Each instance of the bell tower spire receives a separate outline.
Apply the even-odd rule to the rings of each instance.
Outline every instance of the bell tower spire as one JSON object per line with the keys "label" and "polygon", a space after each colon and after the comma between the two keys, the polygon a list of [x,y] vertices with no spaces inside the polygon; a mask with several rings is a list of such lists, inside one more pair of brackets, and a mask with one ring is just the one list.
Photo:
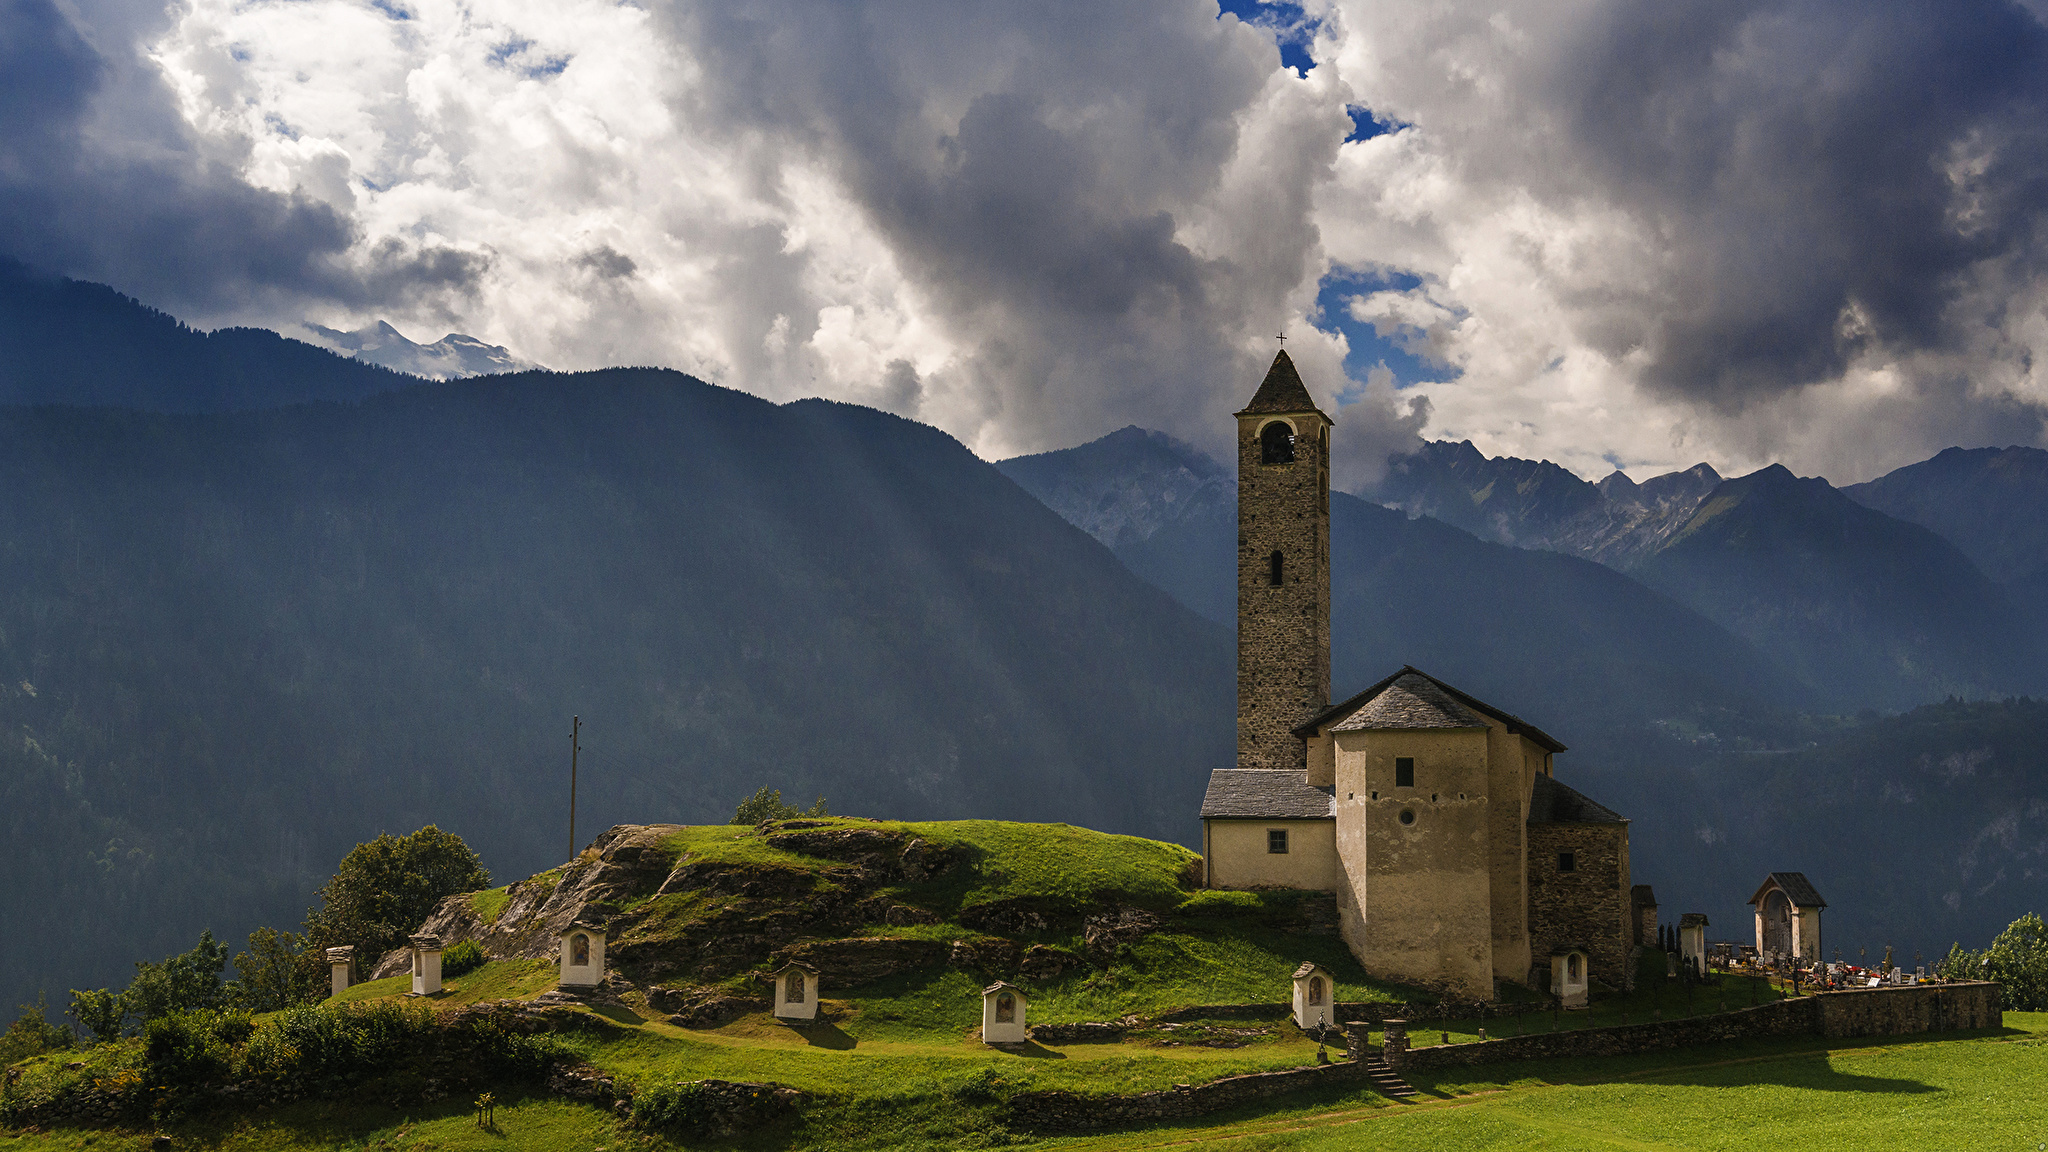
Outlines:
{"label": "bell tower spire", "polygon": [[1316,406],[1284,348],[1278,354],[1248,407],[1235,414],[1238,424],[1238,767],[1248,769],[1305,769],[1305,743],[1290,730],[1330,703],[1329,431],[1333,422]]}

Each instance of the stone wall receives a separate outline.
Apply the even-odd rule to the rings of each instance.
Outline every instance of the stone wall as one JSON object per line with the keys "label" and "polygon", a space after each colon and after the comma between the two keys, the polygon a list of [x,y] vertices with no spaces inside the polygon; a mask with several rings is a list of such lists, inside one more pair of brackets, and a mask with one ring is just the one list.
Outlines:
{"label": "stone wall", "polygon": [[[1554,944],[1576,943],[1588,946],[1591,977],[1617,989],[1632,988],[1630,883],[1626,824],[1537,823],[1528,826],[1529,935],[1533,964],[1546,964]],[[1576,870],[1568,873],[1558,871],[1560,853],[1572,852]]]}
{"label": "stone wall", "polygon": [[1789,1036],[1828,1038],[1898,1035],[2002,1026],[2001,988],[1997,983],[1974,983],[1849,990],[1785,1000],[1731,1012],[1638,1024],[1534,1034],[1461,1044],[1420,1047],[1388,1054],[1388,1064],[1405,1071],[1527,1060],[1622,1055],[1724,1041]]}
{"label": "stone wall", "polygon": [[[1296,429],[1295,460],[1288,464],[1263,465],[1258,431],[1276,417],[1266,414],[1239,417],[1238,586],[1238,768],[1305,770],[1307,749],[1291,730],[1330,702],[1328,440],[1325,418],[1315,412],[1285,419]],[[1270,585],[1270,555],[1278,550],[1284,558],[1282,586]]]}
{"label": "stone wall", "polygon": [[1194,1117],[1304,1089],[1365,1081],[1365,1064],[1341,1060],[1326,1066],[1313,1066],[1230,1077],[1199,1085],[1177,1085],[1170,1089],[1129,1095],[1087,1096],[1061,1091],[1027,1092],[1014,1095],[1007,1103],[1006,1123],[1013,1128],[1039,1132],[1080,1131],[1147,1124]]}

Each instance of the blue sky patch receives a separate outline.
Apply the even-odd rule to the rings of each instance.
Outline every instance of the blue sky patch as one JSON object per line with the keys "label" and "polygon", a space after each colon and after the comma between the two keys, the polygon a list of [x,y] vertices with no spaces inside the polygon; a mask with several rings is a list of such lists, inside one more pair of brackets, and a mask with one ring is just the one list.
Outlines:
{"label": "blue sky patch", "polygon": [[1404,349],[1397,339],[1382,338],[1371,323],[1352,318],[1347,305],[1349,298],[1387,289],[1406,291],[1421,285],[1421,278],[1402,272],[1350,269],[1339,265],[1323,278],[1318,288],[1316,326],[1321,331],[1344,334],[1349,346],[1343,369],[1353,385],[1343,390],[1339,400],[1350,401],[1363,386],[1372,368],[1383,362],[1393,372],[1395,387],[1400,388],[1422,381],[1454,378],[1455,372]]}
{"label": "blue sky patch", "polygon": [[1368,108],[1358,105],[1348,105],[1346,109],[1353,123],[1353,130],[1344,142],[1348,143],[1365,140],[1400,130],[1408,126],[1398,121],[1378,119]]}
{"label": "blue sky patch", "polygon": [[1309,50],[1321,22],[1309,19],[1301,5],[1280,0],[1219,0],[1219,19],[1224,12],[1235,15],[1244,22],[1262,28],[1274,35],[1280,51],[1282,65],[1294,70],[1303,77],[1316,66]]}

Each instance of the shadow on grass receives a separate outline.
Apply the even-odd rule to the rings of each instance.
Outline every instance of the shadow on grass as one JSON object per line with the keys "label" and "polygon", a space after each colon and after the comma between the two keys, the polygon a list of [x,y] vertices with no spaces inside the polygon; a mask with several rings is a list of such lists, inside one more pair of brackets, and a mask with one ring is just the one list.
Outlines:
{"label": "shadow on grass", "polygon": [[[256,1112],[227,1106],[170,1123],[163,1131],[176,1137],[178,1147],[215,1148],[248,1136],[251,1130],[267,1129],[286,1137],[291,1143],[326,1148],[354,1146],[393,1129],[457,1117],[470,1118],[475,1114],[474,1106],[453,1098],[435,1103],[395,1107],[370,1102],[305,1100]],[[500,1109],[535,1101],[555,1101],[560,1098],[537,1092],[514,1090],[496,1102]],[[476,1130],[499,1140],[511,1140],[510,1134],[498,1124]]]}
{"label": "shadow on grass", "polygon": [[636,1027],[646,1022],[650,1018],[637,1012],[630,1007],[605,1005],[592,1005],[589,1009],[591,1013],[621,1025]]}
{"label": "shadow on grass", "polygon": [[831,1050],[850,1050],[856,1048],[857,1040],[828,1019],[818,1019],[802,1024],[792,1024],[786,1025],[794,1032],[803,1037],[810,1046]]}
{"label": "shadow on grass", "polygon": [[1028,1058],[1051,1059],[1063,1060],[1068,1058],[1064,1053],[1047,1047],[1035,1040],[1029,1040],[1022,1043],[1007,1043],[987,1046],[992,1050]]}

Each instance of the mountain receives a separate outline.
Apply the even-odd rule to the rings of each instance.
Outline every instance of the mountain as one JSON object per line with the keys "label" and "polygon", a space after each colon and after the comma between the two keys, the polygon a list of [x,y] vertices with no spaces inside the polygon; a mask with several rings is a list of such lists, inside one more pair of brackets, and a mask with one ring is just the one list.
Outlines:
{"label": "mountain", "polygon": [[1167,838],[1191,839],[1206,770],[1232,755],[1231,655],[1227,631],[1186,611],[944,433],[880,412],[816,400],[779,406],[663,370],[533,372],[417,386],[354,403],[192,416],[76,408],[0,409],[0,771],[0,875],[0,1002],[127,978],[130,961],[186,950],[203,927],[232,942],[260,923],[291,927],[344,852],[362,839],[436,823],[465,837],[502,878],[550,867],[566,854],[570,716],[582,717],[578,839],[631,821],[722,822],[759,786],[864,815],[1058,821]]}
{"label": "mountain", "polygon": [[[1618,471],[1594,485],[1548,462],[1486,457],[1469,443],[1435,442],[1392,462],[1385,480],[1364,495],[1393,507],[1443,518],[1489,540],[1585,557],[1629,573],[1751,641],[1774,662],[1837,709],[1906,708],[1953,693],[1977,696],[2039,691],[2048,684],[2048,634],[2020,596],[1988,579],[1952,544],[1921,526],[1874,511],[1870,494],[1854,499],[1817,478],[1799,479],[1779,465],[1726,482],[1706,463],[1637,484]],[[1996,536],[1999,524],[2030,525],[2042,518],[2009,488],[2001,504],[1982,500],[1978,539]]]}
{"label": "mountain", "polygon": [[356,359],[426,379],[442,380],[527,370],[537,366],[516,357],[503,347],[489,344],[468,335],[452,333],[431,344],[421,345],[409,339],[382,320],[355,331],[341,331],[309,323],[306,327],[321,345]]}
{"label": "mountain", "polygon": [[1729,752],[1651,773],[1605,773],[1598,798],[1637,819],[1631,833],[1638,882],[1653,883],[1667,921],[1694,910],[1710,916],[1710,939],[1753,939],[1748,897],[1770,871],[1804,871],[1829,903],[1823,915],[1824,950],[1856,963],[1861,948],[1874,963],[1889,943],[1910,968],[1916,951],[1932,962],[1956,942],[1978,949],[2019,915],[2048,908],[2048,776],[2038,751],[2048,739],[2048,701],[1946,701],[1814,736],[1805,746],[1771,751]]}
{"label": "mountain", "polygon": [[264,330],[235,328],[202,333],[105,286],[44,274],[0,257],[0,405],[60,404],[134,408],[164,412],[225,412],[313,401],[349,401],[400,388],[414,381],[409,377]]}
{"label": "mountain", "polygon": [[[1639,725],[1705,708],[1797,705],[1807,698],[1750,644],[1625,575],[1586,560],[1494,544],[1429,518],[1416,519],[1343,493],[1331,493],[1332,672],[1339,696],[1408,662],[1541,723],[1569,743],[1622,724]],[[1093,529],[1127,566],[1200,614],[1233,627],[1236,613],[1235,487],[1219,464],[1160,435],[1129,429],[1076,448],[1000,462],[998,467],[1071,521]]]}
{"label": "mountain", "polygon": [[1992,579],[2003,582],[2026,581],[2033,585],[2048,578],[2048,450],[2015,446],[2005,448],[1947,449],[1931,459],[1896,470],[1872,481],[1845,487],[1842,491],[1860,504],[1936,532],[1953,543]]}
{"label": "mountain", "polygon": [[1861,506],[1819,478],[1799,478],[1777,465],[1719,485],[1678,532],[1632,569],[1638,577],[1756,642],[1797,679],[1831,693],[1840,706],[1902,708],[1953,693],[1980,696],[2039,690],[2048,680],[2048,655],[2035,631],[2014,627],[2019,614],[2002,591],[1953,546],[1930,531]]}

